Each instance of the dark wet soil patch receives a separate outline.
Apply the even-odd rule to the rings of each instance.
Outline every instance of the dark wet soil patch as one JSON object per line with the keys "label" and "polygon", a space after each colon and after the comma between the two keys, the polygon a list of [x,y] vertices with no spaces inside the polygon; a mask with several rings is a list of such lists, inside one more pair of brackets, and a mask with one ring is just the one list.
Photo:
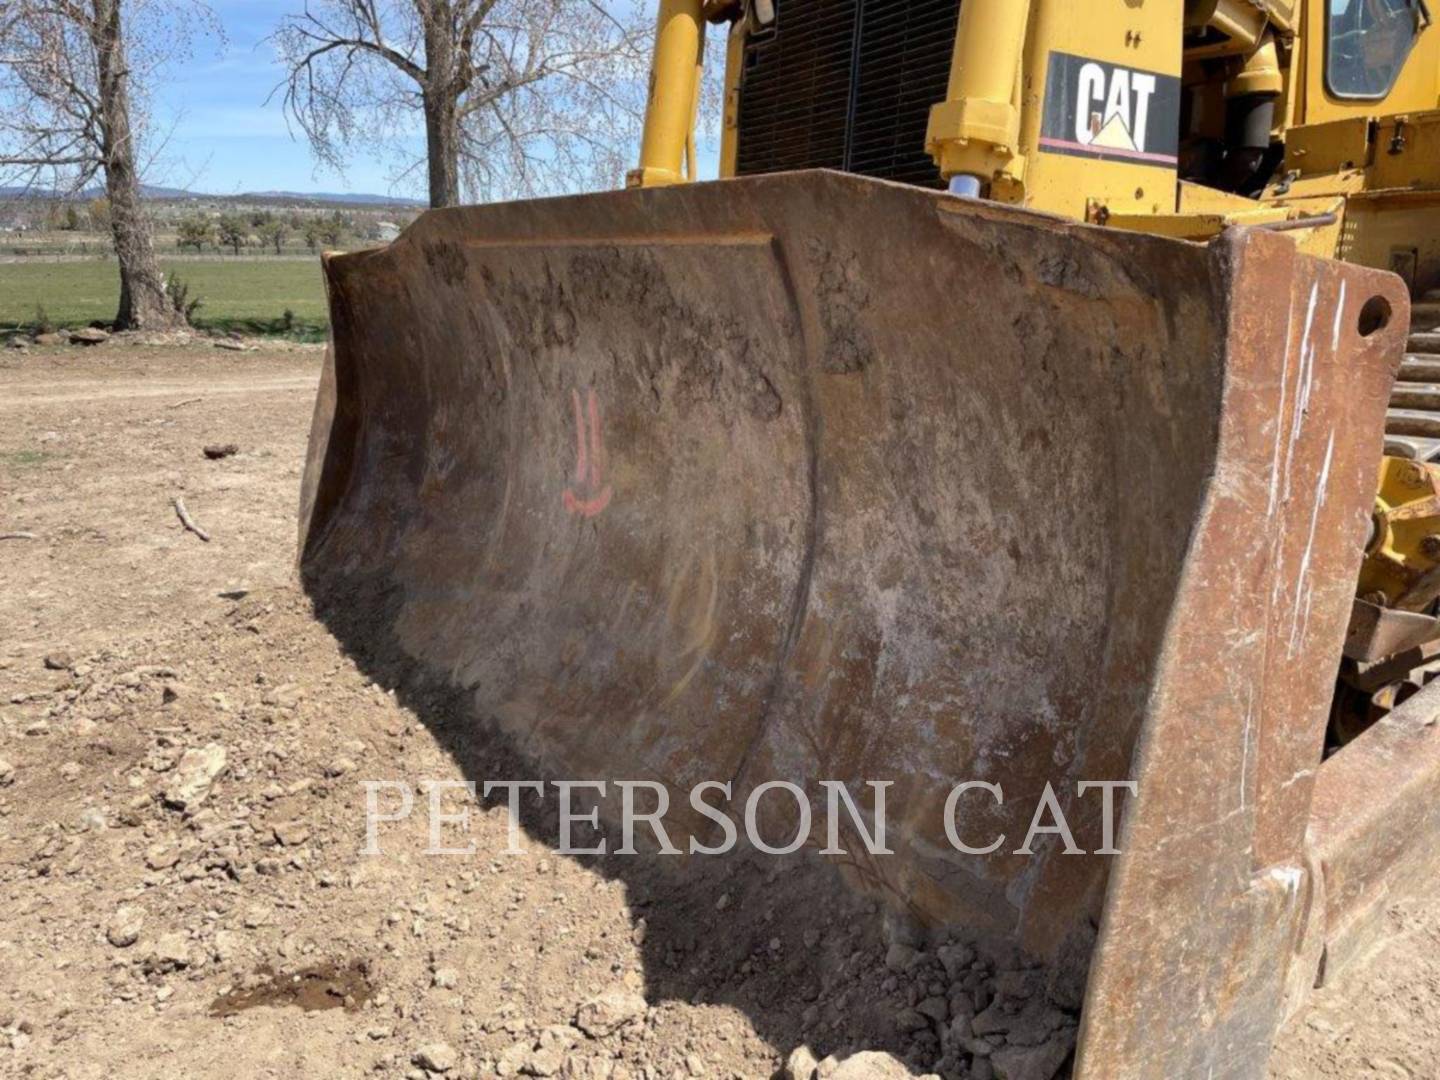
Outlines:
{"label": "dark wet soil patch", "polygon": [[326,963],[291,972],[276,972],[265,966],[257,972],[258,983],[217,997],[210,1005],[210,1015],[220,1017],[232,1016],[251,1009],[266,1007],[297,1007],[305,1011],[313,1011],[340,1008],[352,1011],[363,1006],[374,993],[367,961],[357,960],[348,964]]}

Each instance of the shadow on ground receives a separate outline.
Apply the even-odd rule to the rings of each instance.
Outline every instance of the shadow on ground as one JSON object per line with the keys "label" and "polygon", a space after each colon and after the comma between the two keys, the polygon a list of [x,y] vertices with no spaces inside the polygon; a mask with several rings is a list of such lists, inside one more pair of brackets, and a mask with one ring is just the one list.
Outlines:
{"label": "shadow on ground", "polygon": [[[668,1000],[730,1006],[747,1016],[755,1031],[781,1056],[807,1043],[821,1056],[880,1049],[908,1059],[916,1073],[924,1073],[939,1051],[937,1040],[897,1030],[896,1015],[917,993],[885,971],[882,918],[876,905],[846,886],[835,864],[806,853],[776,858],[739,850],[728,855],[680,857],[655,854],[570,856],[591,871],[623,882],[632,916],[647,923],[641,947],[645,996],[652,1006]],[[314,580],[304,582],[318,616],[364,673],[417,716],[480,792],[485,780],[543,779],[548,783],[543,801],[526,794],[520,798],[520,819],[529,843],[554,847],[560,834],[557,799],[543,764],[493,723],[477,722],[469,693],[439,683],[401,649],[393,637],[385,595],[352,582],[320,588]],[[504,807],[507,797],[502,789],[480,803],[487,808]],[[582,825],[573,835],[576,848],[595,844]],[[606,832],[611,848],[619,846],[618,827]]]}

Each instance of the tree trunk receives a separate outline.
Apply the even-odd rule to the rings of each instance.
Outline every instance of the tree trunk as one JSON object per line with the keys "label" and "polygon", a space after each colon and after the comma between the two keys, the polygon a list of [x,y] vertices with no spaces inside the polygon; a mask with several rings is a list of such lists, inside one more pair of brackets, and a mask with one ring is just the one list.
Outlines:
{"label": "tree trunk", "polygon": [[426,76],[422,96],[427,138],[427,158],[431,208],[459,205],[459,156],[458,97],[455,87],[456,63],[456,45],[450,26],[452,15],[448,2],[432,4],[425,24]]}
{"label": "tree trunk", "polygon": [[111,208],[111,229],[121,277],[120,301],[115,323],[116,329],[156,329],[172,327],[183,322],[167,294],[141,202],[133,132],[131,126],[127,64],[122,31],[121,0],[92,0],[94,14],[93,41],[97,57],[99,108],[102,126],[102,146],[106,188]]}
{"label": "tree trunk", "polygon": [[458,129],[455,100],[443,91],[438,102],[426,93],[423,104],[426,127],[430,206],[435,208],[459,205],[458,142]]}

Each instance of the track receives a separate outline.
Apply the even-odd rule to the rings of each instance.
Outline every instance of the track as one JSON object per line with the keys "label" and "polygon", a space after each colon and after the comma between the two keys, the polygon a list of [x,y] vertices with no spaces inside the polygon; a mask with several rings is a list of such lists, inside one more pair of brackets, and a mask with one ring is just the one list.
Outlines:
{"label": "track", "polygon": [[1440,460],[1440,290],[1432,290],[1413,305],[1411,333],[1404,362],[1392,392],[1386,425],[1386,454],[1429,462]]}

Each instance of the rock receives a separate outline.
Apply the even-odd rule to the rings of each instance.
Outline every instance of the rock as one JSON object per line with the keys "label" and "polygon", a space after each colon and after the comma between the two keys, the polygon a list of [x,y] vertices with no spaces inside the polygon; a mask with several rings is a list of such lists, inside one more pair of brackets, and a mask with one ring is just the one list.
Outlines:
{"label": "rock", "polygon": [[981,939],[976,945],[978,955],[991,969],[1000,971],[1017,969],[1023,966],[1024,954],[1016,943],[1006,938]]}
{"label": "rock", "polygon": [[974,1017],[971,1022],[972,1031],[978,1036],[982,1036],[1009,1031],[1015,1018],[1006,1014],[997,1006],[992,1006]]}
{"label": "rock", "polygon": [[961,1017],[966,1018],[973,1017],[977,1012],[972,995],[968,992],[957,987],[952,987],[949,996],[949,1009],[951,1017]]}
{"label": "rock", "polygon": [[1005,1034],[1007,1042],[1013,1045],[1029,1047],[1037,1046],[1049,1040],[1054,1033],[1072,1023],[1067,1015],[1045,1003],[1044,999],[1038,998],[1027,1003],[1025,1007],[1017,1013],[1006,1013],[998,1006],[993,1006],[980,1017],[976,1017],[973,1023],[976,1034],[985,1035],[1001,1032]]}
{"label": "rock", "polygon": [[81,776],[82,769],[78,762],[70,761],[61,765],[58,771],[61,778],[68,782],[73,782]]}
{"label": "rock", "polygon": [[580,1005],[576,1013],[575,1026],[592,1038],[601,1038],[611,1034],[628,1024],[643,1019],[647,1010],[646,1000],[639,994],[628,990],[614,989],[592,998]]}
{"label": "rock", "polygon": [[975,959],[975,951],[967,945],[959,944],[954,944],[940,947],[936,952],[937,956],[944,968],[949,979],[953,981],[958,979],[968,972]]}
{"label": "rock", "polygon": [[157,941],[150,955],[150,964],[154,969],[162,971],[184,968],[192,964],[193,958],[187,938],[183,933],[176,932],[164,935]]}
{"label": "rock", "polygon": [[965,1013],[954,1017],[948,1029],[950,1041],[962,1042],[974,1036],[972,1024],[973,1014]]}
{"label": "rock", "polygon": [[223,444],[207,444],[202,449],[204,456],[211,460],[217,460],[232,456],[239,452],[239,445],[232,443]]}
{"label": "rock", "polygon": [[289,710],[296,709],[304,697],[304,691],[297,685],[292,683],[279,686],[263,695],[261,700],[262,704]]}
{"label": "rock", "polygon": [[898,1031],[905,1033],[911,1033],[926,1030],[930,1027],[929,1020],[917,1010],[912,1008],[906,1008],[899,1011],[895,1017],[895,1025]]}
{"label": "rock", "polygon": [[244,342],[231,339],[219,339],[214,342],[214,347],[230,351],[247,351]]}
{"label": "rock", "polygon": [[0,757],[0,787],[10,786],[14,782],[16,770],[14,766],[8,761]]}
{"label": "rock", "polygon": [[958,1044],[965,1050],[974,1057],[981,1058],[989,1057],[994,1049],[994,1045],[987,1040],[975,1038],[958,1039]]}
{"label": "rock", "polygon": [[457,986],[459,979],[459,974],[454,968],[438,968],[433,972],[432,983],[436,988],[447,989],[452,989]]}
{"label": "rock", "polygon": [[1067,937],[1049,967],[1046,991],[1052,1003],[1072,1013],[1079,1013],[1083,1004],[1090,959],[1094,951],[1096,931],[1086,922],[1082,928]]}
{"label": "rock", "polygon": [[73,343],[91,346],[100,344],[108,340],[111,336],[109,332],[93,327],[72,330],[69,335],[69,340]]}
{"label": "rock", "polygon": [[106,934],[108,940],[114,947],[123,948],[133,945],[139,938],[143,927],[144,917],[144,910],[135,905],[121,905],[112,915],[107,925]]}
{"label": "rock", "polygon": [[237,932],[226,930],[221,930],[216,932],[212,945],[212,953],[216,960],[223,962],[233,959],[239,951],[242,944],[242,937]]}
{"label": "rock", "polygon": [[458,1053],[446,1042],[435,1042],[420,1046],[413,1055],[412,1062],[431,1073],[447,1073],[458,1064]]}
{"label": "rock", "polygon": [[34,341],[36,345],[43,346],[56,346],[66,344],[68,340],[67,336],[61,333],[55,332],[48,332],[35,335]]}
{"label": "rock", "polygon": [[178,850],[165,843],[157,843],[146,850],[144,858],[146,866],[152,870],[159,870],[168,869],[176,865],[179,861],[179,854]]}
{"label": "rock", "polygon": [[527,1054],[521,1065],[521,1070],[525,1075],[539,1077],[549,1077],[557,1075],[563,1066],[566,1055],[564,1048],[556,1046],[536,1048]]}
{"label": "rock", "polygon": [[829,1080],[913,1080],[914,1075],[904,1063],[887,1053],[870,1051],[850,1055],[829,1076]]}
{"label": "rock", "polygon": [[276,840],[280,845],[288,847],[297,847],[303,845],[310,837],[311,833],[308,825],[298,821],[279,823],[272,830]]}
{"label": "rock", "polygon": [[1007,1047],[995,1052],[989,1059],[999,1080],[1052,1080],[1070,1054],[1074,1042],[1058,1038],[1036,1047]]}
{"label": "rock", "polygon": [[224,771],[227,761],[227,752],[222,745],[211,743],[202,748],[193,748],[185,751],[162,793],[162,797],[166,804],[176,809],[191,811],[200,805],[208,795],[213,781]]}
{"label": "rock", "polygon": [[505,1078],[519,1075],[533,1052],[533,1048],[527,1039],[513,1043],[500,1053],[495,1062],[494,1072],[497,1077]]}
{"label": "rock", "polygon": [[324,775],[330,778],[338,778],[354,771],[357,767],[354,761],[346,757],[338,757],[326,764],[323,769]]}
{"label": "rock", "polygon": [[907,911],[902,911],[887,907],[882,916],[882,926],[883,940],[888,944],[898,943],[910,946],[918,951],[925,945],[926,937],[923,924],[914,916]]}
{"label": "rock", "polygon": [[949,1006],[945,997],[933,996],[920,1001],[915,1007],[920,1014],[938,1023],[943,1023],[949,1015]]}
{"label": "rock", "polygon": [[997,994],[1015,1000],[1027,999],[1033,996],[1041,989],[1044,979],[1043,973],[1037,970],[1013,970],[1000,972],[996,977],[994,985]]}
{"label": "rock", "polygon": [[907,970],[916,957],[916,950],[903,943],[897,942],[890,945],[885,956],[885,964],[888,969],[897,973]]}
{"label": "rock", "polygon": [[814,1053],[808,1045],[803,1045],[793,1050],[786,1060],[782,1075],[784,1080],[812,1080],[819,1066],[819,1062]]}
{"label": "rock", "polygon": [[73,658],[68,652],[58,651],[46,655],[43,660],[44,667],[49,670],[56,671],[69,671],[73,666]]}
{"label": "rock", "polygon": [[257,929],[270,924],[272,912],[266,905],[256,904],[247,909],[242,920],[244,926],[248,929]]}

